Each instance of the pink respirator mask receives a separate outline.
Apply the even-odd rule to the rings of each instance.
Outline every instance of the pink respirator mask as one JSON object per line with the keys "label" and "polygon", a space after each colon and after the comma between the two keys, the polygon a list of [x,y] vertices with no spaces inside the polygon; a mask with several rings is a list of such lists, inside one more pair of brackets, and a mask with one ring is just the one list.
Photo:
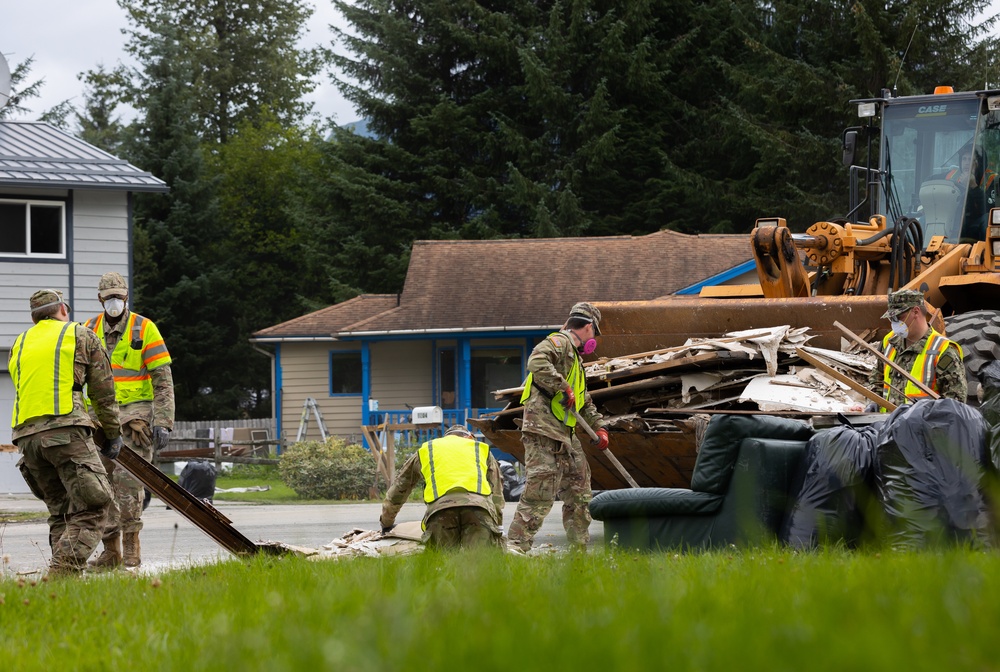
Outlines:
{"label": "pink respirator mask", "polygon": [[582,346],[582,353],[585,355],[589,355],[595,352],[597,348],[597,341],[593,338],[589,338]]}

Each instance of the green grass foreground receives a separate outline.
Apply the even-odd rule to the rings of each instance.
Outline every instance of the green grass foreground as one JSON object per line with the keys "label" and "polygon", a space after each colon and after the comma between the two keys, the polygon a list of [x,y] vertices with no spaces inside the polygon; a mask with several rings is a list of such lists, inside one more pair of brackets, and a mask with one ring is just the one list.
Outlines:
{"label": "green grass foreground", "polygon": [[664,554],[640,555],[596,550],[586,555],[530,558],[498,554],[466,553],[312,562],[298,558],[258,558],[168,573],[158,577],[118,575],[20,585],[11,578],[0,582],[0,660],[8,670],[101,669],[198,670],[735,670],[997,670],[1000,655],[995,643],[1000,613],[1000,555],[973,551],[865,554],[833,551],[808,555],[776,550],[684,555]]}

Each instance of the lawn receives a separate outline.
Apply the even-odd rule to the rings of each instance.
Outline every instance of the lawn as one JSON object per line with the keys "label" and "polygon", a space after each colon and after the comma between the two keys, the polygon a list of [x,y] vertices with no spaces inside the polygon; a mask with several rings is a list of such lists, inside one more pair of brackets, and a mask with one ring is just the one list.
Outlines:
{"label": "lawn", "polygon": [[999,667],[995,638],[1000,617],[1000,556],[992,552],[854,553],[839,550],[803,554],[777,549],[696,554],[643,554],[595,549],[588,554],[529,558],[495,553],[458,553],[314,562],[298,558],[255,558],[151,576],[113,575],[23,585],[12,577],[0,582],[0,657],[10,670],[95,669],[214,670],[728,670],[987,670]]}

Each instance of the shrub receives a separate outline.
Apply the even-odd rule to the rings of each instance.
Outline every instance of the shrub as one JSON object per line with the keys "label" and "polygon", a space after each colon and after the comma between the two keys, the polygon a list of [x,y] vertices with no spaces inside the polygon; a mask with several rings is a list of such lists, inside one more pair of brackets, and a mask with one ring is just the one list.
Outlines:
{"label": "shrub", "polygon": [[292,444],[283,451],[278,465],[282,481],[296,492],[300,497],[308,499],[366,499],[374,477],[375,465],[372,456],[360,445],[347,443],[339,437],[330,437],[325,442],[307,441]]}

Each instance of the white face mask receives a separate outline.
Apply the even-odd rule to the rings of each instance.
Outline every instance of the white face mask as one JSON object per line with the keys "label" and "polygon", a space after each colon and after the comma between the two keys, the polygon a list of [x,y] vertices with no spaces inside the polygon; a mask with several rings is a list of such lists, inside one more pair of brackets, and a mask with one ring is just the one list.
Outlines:
{"label": "white face mask", "polygon": [[104,310],[109,317],[117,317],[121,315],[124,310],[125,305],[123,300],[119,298],[110,298],[105,300],[104,305]]}
{"label": "white face mask", "polygon": [[905,339],[908,335],[908,327],[905,323],[901,321],[891,320],[891,328],[894,334],[899,337]]}

